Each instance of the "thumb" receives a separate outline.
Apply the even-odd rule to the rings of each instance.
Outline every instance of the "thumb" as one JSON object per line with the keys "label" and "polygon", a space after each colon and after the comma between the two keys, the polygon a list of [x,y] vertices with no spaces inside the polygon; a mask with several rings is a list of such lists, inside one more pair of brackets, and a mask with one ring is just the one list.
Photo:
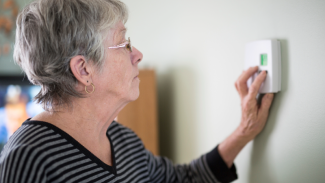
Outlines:
{"label": "thumb", "polygon": [[270,107],[272,103],[274,96],[274,94],[273,93],[269,93],[265,95],[264,95],[262,99],[259,111],[259,114],[265,117],[267,117],[269,110]]}

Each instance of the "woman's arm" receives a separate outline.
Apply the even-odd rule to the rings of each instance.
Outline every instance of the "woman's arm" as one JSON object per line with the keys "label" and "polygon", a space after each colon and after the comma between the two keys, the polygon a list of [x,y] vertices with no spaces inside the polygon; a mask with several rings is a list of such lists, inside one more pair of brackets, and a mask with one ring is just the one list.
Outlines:
{"label": "woman's arm", "polygon": [[256,97],[260,87],[266,77],[266,72],[264,71],[260,73],[249,88],[249,90],[247,86],[247,81],[253,74],[257,72],[258,67],[252,67],[247,70],[243,72],[237,81],[236,80],[235,86],[239,94],[241,100],[241,104],[242,112],[241,122],[238,128],[227,138],[218,146],[218,150],[221,156],[229,168],[232,166],[233,162],[236,157],[246,144],[255,138],[257,134],[259,134],[265,126],[269,112],[269,109],[273,100],[274,94],[269,93],[263,96],[262,100],[259,106]]}
{"label": "woman's arm", "polygon": [[146,150],[147,157],[148,173],[149,171],[150,182],[156,182],[154,183],[165,182],[171,183],[186,182],[230,182],[237,179],[236,169],[233,165],[232,169],[228,169],[224,162],[215,148],[210,152],[192,161],[188,164],[175,164],[170,160],[164,157],[157,156],[153,156],[150,152]]}

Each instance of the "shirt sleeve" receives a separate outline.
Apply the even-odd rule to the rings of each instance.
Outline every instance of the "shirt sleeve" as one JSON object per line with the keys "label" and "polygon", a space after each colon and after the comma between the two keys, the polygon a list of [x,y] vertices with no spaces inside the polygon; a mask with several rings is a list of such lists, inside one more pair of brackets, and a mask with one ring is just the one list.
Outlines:
{"label": "shirt sleeve", "polygon": [[212,171],[217,180],[218,180],[223,183],[226,183],[231,182],[237,179],[238,179],[237,173],[236,172],[236,168],[234,164],[232,166],[230,169],[228,167],[220,155],[218,150],[218,146],[216,147],[206,155],[207,162],[211,171]]}
{"label": "shirt sleeve", "polygon": [[[194,160],[188,164],[179,165],[175,165],[168,159],[164,157],[156,156],[152,155],[149,151],[146,150],[147,155],[149,175],[152,182],[159,183],[165,182],[172,183],[182,182],[201,183],[219,183],[230,182],[232,178],[237,178],[235,165],[229,170],[225,163],[222,159],[217,151],[217,146],[215,149],[199,158]],[[216,161],[214,162],[208,162],[210,161]],[[229,176],[232,175],[233,177]]]}

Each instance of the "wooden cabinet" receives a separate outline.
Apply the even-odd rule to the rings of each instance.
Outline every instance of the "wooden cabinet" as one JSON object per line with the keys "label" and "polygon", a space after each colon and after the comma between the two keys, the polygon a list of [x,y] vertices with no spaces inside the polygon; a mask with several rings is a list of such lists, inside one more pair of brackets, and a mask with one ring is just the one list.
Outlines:
{"label": "wooden cabinet", "polygon": [[139,74],[140,84],[139,88],[140,92],[139,98],[135,101],[131,102],[125,107],[123,109],[118,115],[118,122],[130,128],[140,137],[144,144],[146,148],[151,151],[154,155],[158,155],[159,151],[158,140],[158,127],[157,118],[158,120],[157,111],[157,100],[156,79],[154,70],[140,70]]}

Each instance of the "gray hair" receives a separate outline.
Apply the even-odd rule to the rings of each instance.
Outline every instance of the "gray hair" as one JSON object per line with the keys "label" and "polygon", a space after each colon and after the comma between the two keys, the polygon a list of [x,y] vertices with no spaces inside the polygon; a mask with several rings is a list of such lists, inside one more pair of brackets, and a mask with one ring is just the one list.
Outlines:
{"label": "gray hair", "polygon": [[126,6],[118,0],[37,0],[26,6],[18,16],[17,21],[16,40],[14,50],[14,60],[24,71],[29,79],[33,84],[41,86],[41,90],[34,99],[41,104],[46,111],[53,111],[55,106],[70,105],[71,97],[84,97],[84,94],[78,92],[75,88],[77,81],[70,69],[70,60],[77,55],[83,55],[87,62],[92,62],[100,71],[105,55],[105,48],[103,43],[105,34],[117,23],[121,21],[125,23],[128,17],[128,12]]}

